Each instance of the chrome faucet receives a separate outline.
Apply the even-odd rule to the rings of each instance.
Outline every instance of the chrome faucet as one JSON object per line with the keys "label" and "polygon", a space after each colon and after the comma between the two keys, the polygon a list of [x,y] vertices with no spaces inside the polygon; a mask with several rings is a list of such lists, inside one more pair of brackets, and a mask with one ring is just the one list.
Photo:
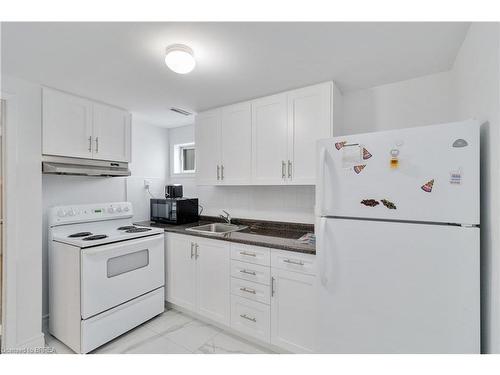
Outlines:
{"label": "chrome faucet", "polygon": [[223,210],[222,211],[227,215],[222,215],[222,214],[218,216],[225,220],[228,224],[231,224],[231,216],[227,211]]}

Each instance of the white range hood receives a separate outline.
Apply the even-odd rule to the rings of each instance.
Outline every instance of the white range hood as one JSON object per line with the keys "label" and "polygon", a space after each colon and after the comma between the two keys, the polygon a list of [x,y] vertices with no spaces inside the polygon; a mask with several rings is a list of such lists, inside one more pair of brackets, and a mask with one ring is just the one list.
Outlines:
{"label": "white range hood", "polygon": [[117,177],[130,176],[131,174],[127,162],[108,161],[91,159],[77,158],[54,156],[48,156],[44,155],[42,158],[42,173],[47,174],[72,175],[97,176],[106,177]]}

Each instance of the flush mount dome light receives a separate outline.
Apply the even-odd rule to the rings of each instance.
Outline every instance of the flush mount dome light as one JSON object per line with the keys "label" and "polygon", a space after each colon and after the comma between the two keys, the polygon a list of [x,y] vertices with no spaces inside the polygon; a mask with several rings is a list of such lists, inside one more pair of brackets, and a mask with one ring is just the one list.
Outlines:
{"label": "flush mount dome light", "polygon": [[168,46],[166,50],[165,62],[168,67],[173,71],[180,74],[186,74],[192,71],[196,64],[193,52],[191,48],[185,45],[179,44]]}

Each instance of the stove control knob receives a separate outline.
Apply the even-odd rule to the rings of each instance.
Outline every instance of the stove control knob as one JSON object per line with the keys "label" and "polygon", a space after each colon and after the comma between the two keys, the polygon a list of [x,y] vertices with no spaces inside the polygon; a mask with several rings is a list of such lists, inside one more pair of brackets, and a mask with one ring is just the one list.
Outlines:
{"label": "stove control knob", "polygon": [[116,210],[112,207],[109,207],[108,209],[108,213],[114,213],[115,211]]}
{"label": "stove control knob", "polygon": [[69,209],[71,210],[68,210],[66,214],[69,216],[73,216],[75,215],[75,211],[73,209]]}
{"label": "stove control knob", "polygon": [[120,207],[121,206],[117,207],[116,211],[118,212],[122,212],[122,208]]}
{"label": "stove control knob", "polygon": [[60,217],[65,217],[66,215],[65,211],[61,209],[59,209],[57,213],[57,216]]}
{"label": "stove control knob", "polygon": [[125,206],[123,210],[125,211],[123,212],[128,212],[130,210],[128,206]]}

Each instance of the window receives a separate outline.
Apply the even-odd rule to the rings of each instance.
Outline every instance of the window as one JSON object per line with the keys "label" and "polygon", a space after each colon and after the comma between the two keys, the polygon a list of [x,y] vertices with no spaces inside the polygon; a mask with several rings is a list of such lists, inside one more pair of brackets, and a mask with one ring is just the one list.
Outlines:
{"label": "window", "polygon": [[195,147],[194,143],[189,143],[187,144],[182,144],[174,145],[174,174],[180,174],[195,173]]}

